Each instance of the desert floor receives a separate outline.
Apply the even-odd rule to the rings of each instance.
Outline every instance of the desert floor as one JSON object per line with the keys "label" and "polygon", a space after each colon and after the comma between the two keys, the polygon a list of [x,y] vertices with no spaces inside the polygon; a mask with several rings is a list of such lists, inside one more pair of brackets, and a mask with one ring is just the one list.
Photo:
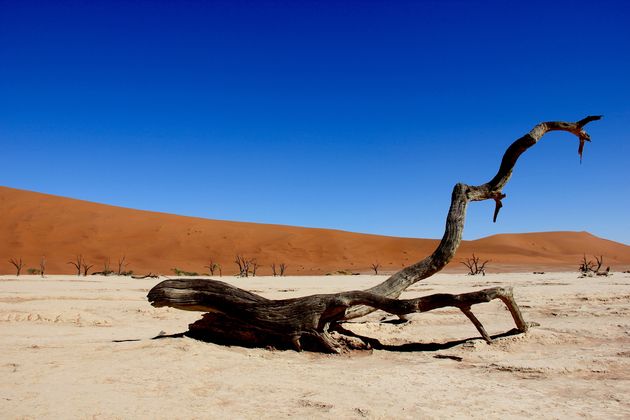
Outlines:
{"label": "desert floor", "polygon": [[[578,279],[577,273],[550,273],[542,275],[524,274],[501,274],[473,277],[460,274],[437,275],[411,287],[403,298],[440,292],[459,293],[496,285],[512,285],[527,321],[540,324],[523,335],[498,338],[491,346],[479,339],[476,330],[459,311],[448,309],[411,316],[411,322],[397,325],[380,321],[388,315],[378,312],[349,325],[354,331],[380,339],[390,349],[332,355],[219,346],[186,338],[150,339],[156,335],[182,332],[201,314],[149,306],[145,294],[158,280],[109,277],[33,276],[0,276],[0,418],[273,418],[295,416],[302,418],[362,418],[527,417],[562,418],[585,417],[630,418],[630,274],[615,273],[612,277]],[[384,279],[376,276],[324,276],[240,279],[224,276],[225,281],[272,298],[366,288]],[[499,301],[472,307],[492,335],[512,329],[512,319]]]}

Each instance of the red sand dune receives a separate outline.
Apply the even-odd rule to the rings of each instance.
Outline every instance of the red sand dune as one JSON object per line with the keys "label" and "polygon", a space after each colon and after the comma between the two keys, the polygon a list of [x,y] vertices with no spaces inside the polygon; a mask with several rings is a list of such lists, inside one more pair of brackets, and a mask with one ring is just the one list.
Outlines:
{"label": "red sand dune", "polygon": [[[393,272],[430,254],[437,244],[438,240],[387,237],[332,230],[212,220],[122,208],[4,187],[0,187],[0,273],[11,274],[15,269],[7,262],[10,257],[22,257],[26,268],[37,268],[42,255],[46,256],[48,273],[74,273],[74,268],[67,263],[80,253],[94,266],[92,271],[102,270],[104,261],[109,257],[113,267],[120,256],[125,255],[129,264],[127,268],[137,273],[158,273],[169,275],[174,267],[188,271],[205,272],[210,257],[223,266],[223,274],[235,274],[234,258],[237,253],[256,259],[260,265],[259,275],[271,275],[271,262],[287,263],[289,275],[312,275],[342,270],[365,273],[371,272],[370,263],[381,262],[383,272]],[[596,237],[586,232],[548,232],[521,234],[501,234],[463,243],[448,270],[466,270],[459,262],[474,252],[483,259],[490,259],[487,272],[575,270],[583,255],[604,255],[605,263],[617,271],[630,268],[630,246]]]}

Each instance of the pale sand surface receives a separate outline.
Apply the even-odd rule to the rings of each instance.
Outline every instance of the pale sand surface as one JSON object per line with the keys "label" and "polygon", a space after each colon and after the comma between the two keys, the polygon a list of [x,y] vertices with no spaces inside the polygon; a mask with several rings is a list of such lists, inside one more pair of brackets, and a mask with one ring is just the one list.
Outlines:
{"label": "pale sand surface", "polygon": [[[577,279],[577,273],[551,273],[543,275],[501,274],[474,277],[458,274],[440,274],[413,286],[403,297],[443,292],[459,293],[498,285],[513,285],[527,321],[541,324],[524,335],[499,338],[490,346],[477,338],[476,330],[460,312],[448,309],[411,316],[411,322],[401,325],[378,322],[385,313],[375,313],[350,327],[357,332],[379,338],[393,349],[348,354],[339,356],[220,346],[187,338],[149,339],[163,331],[168,334],[183,332],[201,313],[150,307],[145,294],[158,280],[92,276],[0,277],[0,418],[255,418],[434,418],[457,417],[494,418],[517,417],[572,418],[579,417],[630,418],[630,274],[615,273],[612,277]],[[283,298],[309,294],[366,288],[384,279],[373,275],[238,279],[226,276],[222,279],[271,298]],[[513,328],[509,314],[498,301],[472,308],[493,335]],[[444,344],[438,349],[431,349],[430,343]],[[130,338],[141,341],[113,342]],[[467,343],[451,343],[469,338]]]}

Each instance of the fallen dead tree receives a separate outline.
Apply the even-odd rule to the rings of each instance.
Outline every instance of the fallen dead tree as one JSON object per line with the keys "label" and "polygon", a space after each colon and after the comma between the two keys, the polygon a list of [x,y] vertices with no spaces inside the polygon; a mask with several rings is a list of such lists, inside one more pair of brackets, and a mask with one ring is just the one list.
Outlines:
{"label": "fallen dead tree", "polygon": [[428,257],[399,271],[383,282],[367,290],[315,295],[285,300],[270,300],[220,281],[199,279],[167,280],[156,285],[148,294],[149,300],[154,307],[168,306],[184,310],[207,312],[202,318],[189,326],[188,335],[223,344],[257,347],[292,348],[336,353],[348,348],[353,341],[346,339],[353,334],[342,327],[342,322],[357,318],[379,309],[393,314],[400,315],[446,307],[457,307],[466,315],[486,340],[491,341],[483,326],[471,311],[471,306],[495,299],[501,299],[510,311],[519,332],[526,332],[527,326],[509,288],[494,288],[462,294],[438,294],[412,299],[396,299],[404,290],[413,284],[438,272],[453,258],[462,238],[466,209],[469,201],[495,200],[494,222],[506,196],[502,191],[511,176],[515,164],[522,153],[535,144],[549,131],[565,131],[576,135],[580,141],[578,151],[581,160],[584,143],[591,138],[582,128],[588,123],[602,117],[590,116],[574,123],[562,122],[546,122],[538,124],[528,133],[509,146],[504,155],[498,172],[489,182],[475,187],[458,182],[453,189],[444,235],[436,250]]}

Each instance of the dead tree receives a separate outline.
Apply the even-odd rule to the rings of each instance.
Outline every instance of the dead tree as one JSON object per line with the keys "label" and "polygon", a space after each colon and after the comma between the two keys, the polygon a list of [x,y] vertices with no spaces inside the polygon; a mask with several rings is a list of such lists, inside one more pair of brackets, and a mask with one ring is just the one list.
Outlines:
{"label": "dead tree", "polygon": [[208,268],[209,271],[211,276],[214,276],[214,272],[218,269],[218,264],[216,263],[211,259],[209,259],[209,261],[208,265],[204,266],[204,268]]}
{"label": "dead tree", "polygon": [[380,263],[376,262],[377,263],[372,263],[370,266],[374,272],[375,275],[378,275],[378,270],[380,269],[381,265]]}
{"label": "dead tree", "polygon": [[595,272],[595,264],[591,261],[593,260],[587,260],[587,259],[584,253],[582,261],[579,266],[578,269],[582,276],[591,276],[593,275],[591,274]]}
{"label": "dead tree", "polygon": [[217,268],[219,272],[219,277],[222,277],[222,265],[218,263],[217,264]]}
{"label": "dead tree", "polygon": [[118,262],[117,267],[118,265],[117,274],[118,276],[122,275],[125,271],[124,269],[128,264],[126,261],[126,256],[124,255],[118,259]]}
{"label": "dead tree", "polygon": [[249,277],[251,260],[239,254],[237,254],[234,261],[237,265],[239,269],[239,273],[238,276],[241,277]]}
{"label": "dead tree", "polygon": [[404,268],[381,283],[367,290],[315,295],[285,300],[271,300],[220,281],[198,279],[168,280],[160,283],[149,291],[148,299],[154,307],[170,306],[179,309],[206,312],[201,319],[190,325],[187,334],[218,343],[246,346],[302,349],[337,353],[348,347],[348,341],[344,336],[352,333],[343,328],[344,321],[362,316],[378,309],[397,315],[428,311],[449,306],[459,308],[469,319],[487,341],[492,341],[483,326],[470,310],[470,306],[495,299],[501,299],[510,311],[518,331],[525,332],[528,328],[514,300],[510,289],[498,287],[462,294],[438,294],[412,299],[396,299],[402,292],[413,284],[438,272],[451,261],[461,242],[467,205],[470,201],[495,200],[495,221],[505,196],[502,192],[520,155],[551,131],[565,131],[576,135],[579,140],[578,152],[581,158],[584,143],[591,139],[582,126],[601,117],[587,117],[575,123],[559,122],[546,122],[538,124],[528,133],[509,146],[504,155],[497,174],[487,183],[477,186],[458,183],[453,190],[443,238],[434,252],[424,259]]}
{"label": "dead tree", "polygon": [[285,263],[281,263],[277,266],[275,262],[271,265],[273,277],[274,276],[284,276],[287,266]]}
{"label": "dead tree", "polygon": [[603,264],[603,255],[593,257],[596,259],[596,267],[594,263],[592,269],[593,273],[597,276],[607,276],[611,275],[610,270],[610,266],[609,266],[605,269],[606,270],[600,271]]}
{"label": "dead tree", "polygon": [[485,277],[485,266],[491,260],[487,260],[480,264],[480,258],[475,256],[474,252],[471,258],[467,258],[467,259],[460,262],[464,265],[469,269],[468,275],[476,275],[481,274]]}
{"label": "dead tree", "polygon": [[45,256],[42,256],[40,259],[39,268],[40,266],[40,274],[42,278],[45,276],[46,264],[46,260]]}
{"label": "dead tree", "polygon": [[75,261],[70,261],[66,264],[70,264],[76,268],[77,272],[77,276],[81,276],[82,268],[84,262],[83,258],[81,254],[80,254],[76,256]]}
{"label": "dead tree", "polygon": [[257,272],[257,270],[259,267],[259,265],[255,259],[253,259],[249,261],[252,268],[251,271],[252,276],[255,277]]}
{"label": "dead tree", "polygon": [[82,268],[83,276],[87,276],[89,271],[94,265],[92,264],[88,264],[87,261],[84,260],[83,264],[82,262]]}
{"label": "dead tree", "polygon": [[22,258],[21,256],[19,259],[13,258],[10,259],[9,262],[11,264],[15,267],[16,271],[16,276],[19,276],[24,265]]}

